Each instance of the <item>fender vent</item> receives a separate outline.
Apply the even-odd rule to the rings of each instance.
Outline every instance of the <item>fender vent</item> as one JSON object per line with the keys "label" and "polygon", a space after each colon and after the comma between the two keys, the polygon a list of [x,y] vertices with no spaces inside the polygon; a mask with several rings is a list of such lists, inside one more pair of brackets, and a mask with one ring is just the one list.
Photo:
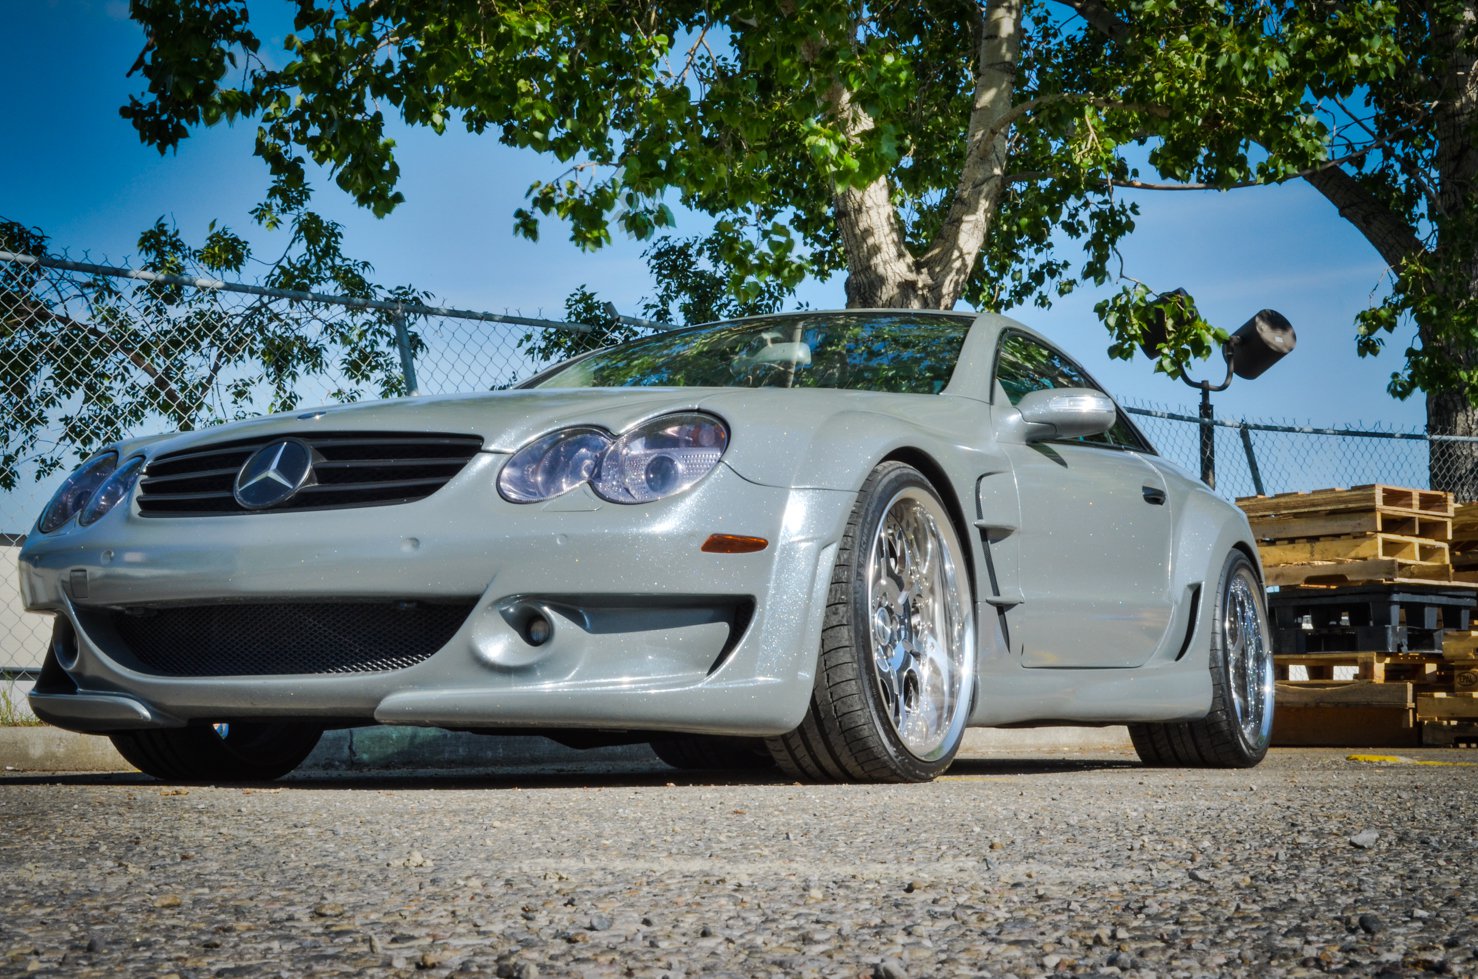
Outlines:
{"label": "fender vent", "polygon": [[1192,587],[1189,599],[1189,613],[1185,636],[1175,661],[1180,661],[1187,653],[1193,639],[1198,621],[1199,605],[1201,593],[1201,585],[1198,584]]}

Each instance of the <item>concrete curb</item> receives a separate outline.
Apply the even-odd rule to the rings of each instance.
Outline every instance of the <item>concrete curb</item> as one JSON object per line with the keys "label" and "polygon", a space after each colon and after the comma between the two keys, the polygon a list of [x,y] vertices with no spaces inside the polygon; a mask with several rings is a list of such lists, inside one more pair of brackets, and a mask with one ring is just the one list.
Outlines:
{"label": "concrete curb", "polygon": [[[534,768],[617,763],[656,764],[656,757],[645,744],[578,751],[539,737],[480,735],[429,728],[381,726],[329,731],[299,770],[318,772],[365,772],[439,769]],[[50,727],[0,727],[0,767],[7,771],[38,772],[133,772],[104,737],[77,734]],[[1133,751],[1124,727],[1097,728],[975,729],[967,732],[960,757],[986,758],[999,754],[1053,754]]]}

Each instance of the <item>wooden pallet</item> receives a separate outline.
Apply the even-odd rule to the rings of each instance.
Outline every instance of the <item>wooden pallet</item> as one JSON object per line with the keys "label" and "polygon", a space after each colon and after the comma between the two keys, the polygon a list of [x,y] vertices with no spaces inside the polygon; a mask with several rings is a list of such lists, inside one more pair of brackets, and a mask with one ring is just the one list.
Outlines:
{"label": "wooden pallet", "polygon": [[[1366,583],[1387,583],[1426,587],[1443,587],[1453,583],[1452,554],[1448,541],[1453,529],[1453,501],[1450,493],[1380,485],[1238,499],[1237,504],[1247,513],[1257,542],[1269,586],[1343,586]],[[1459,580],[1460,585],[1478,586],[1478,573],[1471,581]],[[1478,541],[1475,537],[1475,559],[1478,555]]]}
{"label": "wooden pallet", "polygon": [[1344,586],[1368,583],[1389,584],[1447,589],[1458,588],[1478,588],[1478,581],[1454,580],[1454,574],[1449,564],[1414,564],[1386,558],[1375,558],[1349,562],[1328,562],[1273,566],[1265,565],[1265,581],[1267,585],[1316,587],[1321,586]]}
{"label": "wooden pallet", "polygon": [[1304,666],[1309,674],[1309,681],[1290,681],[1294,683],[1334,680],[1333,670],[1338,667],[1353,667],[1357,669],[1356,680],[1377,683],[1399,682],[1423,685],[1446,685],[1451,683],[1454,671],[1438,655],[1414,653],[1338,652],[1332,653],[1280,654],[1275,656],[1275,666],[1279,680],[1287,680],[1288,667]]}
{"label": "wooden pallet", "polygon": [[1453,518],[1453,533],[1454,539],[1470,540],[1478,541],[1478,503],[1455,504]]}
{"label": "wooden pallet", "polygon": [[[1422,513],[1398,513],[1373,510],[1344,512],[1249,515],[1249,521],[1255,536],[1260,540],[1291,540],[1371,534],[1393,534],[1445,542],[1453,537],[1453,518]],[[1478,527],[1475,527],[1474,549],[1478,551]]]}
{"label": "wooden pallet", "polygon": [[1425,721],[1478,721],[1478,692],[1434,692],[1418,694],[1415,707],[1417,719]]}
{"label": "wooden pallet", "polygon": [[1365,681],[1303,681],[1276,683],[1272,743],[1276,746],[1406,747],[1421,745],[1421,729],[1416,722],[1414,689],[1410,683],[1377,683]]}
{"label": "wooden pallet", "polygon": [[1478,631],[1465,631],[1449,630],[1444,632],[1443,641],[1443,655],[1450,660],[1471,660],[1478,661]]}
{"label": "wooden pallet", "polygon": [[1282,540],[1258,545],[1264,565],[1292,565],[1358,561],[1368,559],[1391,559],[1401,564],[1424,565],[1444,565],[1450,563],[1447,543],[1422,538],[1380,533],[1372,533],[1364,536],[1336,537],[1307,540]]}
{"label": "wooden pallet", "polygon": [[1332,489],[1241,498],[1235,502],[1250,516],[1259,515],[1306,513],[1326,514],[1344,511],[1375,511],[1452,517],[1454,511],[1453,496],[1446,492],[1372,484],[1345,489]]}

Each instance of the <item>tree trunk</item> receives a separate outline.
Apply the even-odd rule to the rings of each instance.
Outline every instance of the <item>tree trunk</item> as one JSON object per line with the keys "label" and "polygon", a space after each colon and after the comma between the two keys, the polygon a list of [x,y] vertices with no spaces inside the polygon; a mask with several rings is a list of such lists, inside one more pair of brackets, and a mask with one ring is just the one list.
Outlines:
{"label": "tree trunk", "polygon": [[[1433,160],[1438,182],[1436,188],[1438,237],[1433,264],[1438,271],[1434,284],[1440,289],[1466,294],[1444,296],[1437,315],[1459,318],[1458,328],[1438,331],[1433,323],[1419,323],[1424,349],[1441,344],[1445,353],[1468,370],[1478,364],[1478,340],[1461,320],[1470,318],[1478,299],[1478,246],[1473,239],[1478,211],[1472,202],[1478,189],[1478,66],[1471,35],[1478,23],[1478,5],[1469,0],[1445,28],[1435,33],[1434,42],[1447,57],[1447,73],[1433,101],[1434,132],[1437,143]],[[1431,442],[1429,453],[1429,477],[1432,488],[1450,490],[1459,501],[1478,501],[1478,442]],[[1472,403],[1470,389],[1427,393],[1427,428],[1429,435],[1478,436],[1478,408]]]}
{"label": "tree trunk", "polygon": [[920,270],[905,242],[902,228],[890,196],[886,177],[881,177],[862,189],[845,188],[835,196],[835,210],[849,269],[846,285],[847,307],[852,308],[919,308],[925,305]]}
{"label": "tree trunk", "polygon": [[[1431,488],[1450,491],[1459,502],[1478,502],[1478,441],[1434,441],[1429,442],[1429,480]],[[1428,392],[1426,406],[1428,436],[1450,435],[1478,438],[1478,407],[1473,402],[1471,388],[1463,388]],[[1462,316],[1465,309],[1469,318],[1478,303],[1478,258],[1469,251],[1466,262],[1453,261],[1453,265],[1466,266],[1466,275],[1458,274],[1438,280],[1449,288],[1464,292],[1438,304],[1438,309],[1454,311],[1452,315]],[[1478,368],[1478,345],[1470,331],[1449,331],[1449,337],[1455,333],[1463,339],[1443,341],[1428,324],[1419,324],[1423,347],[1441,346],[1446,356],[1467,370]],[[1445,249],[1439,245],[1438,263],[1453,256],[1441,254]],[[1462,240],[1456,247],[1467,250],[1474,246]]]}
{"label": "tree trunk", "polygon": [[[1443,441],[1434,439],[1429,444],[1429,478],[1431,488],[1450,491],[1458,502],[1478,502],[1478,442]],[[1427,430],[1430,435],[1449,435],[1478,437],[1478,411],[1468,401],[1463,392],[1429,393],[1426,400]]]}
{"label": "tree trunk", "polygon": [[[847,307],[922,308],[950,309],[958,302],[976,265],[1004,186],[1009,131],[1015,116],[1012,105],[1025,4],[1022,0],[998,0],[977,13],[976,83],[961,174],[939,232],[919,257],[910,250],[885,175],[862,188],[843,188],[835,195],[834,208],[848,266]],[[873,121],[839,85],[828,96],[847,133],[854,137],[873,127]]]}

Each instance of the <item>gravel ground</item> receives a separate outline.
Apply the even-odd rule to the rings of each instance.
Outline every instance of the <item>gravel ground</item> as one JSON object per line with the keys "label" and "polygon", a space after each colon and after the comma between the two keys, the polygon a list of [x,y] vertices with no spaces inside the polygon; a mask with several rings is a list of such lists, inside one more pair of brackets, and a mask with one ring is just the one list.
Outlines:
{"label": "gravel ground", "polygon": [[550,773],[296,777],[269,788],[171,787],[126,775],[0,776],[0,975],[403,975],[596,976],[1284,975],[1478,974],[1478,770],[1474,751],[1421,752],[1439,766],[1356,764],[1341,751],[1281,750],[1253,772],[1147,771],[1127,756],[966,760],[932,786],[855,787],[683,775],[652,764],[596,765]]}

